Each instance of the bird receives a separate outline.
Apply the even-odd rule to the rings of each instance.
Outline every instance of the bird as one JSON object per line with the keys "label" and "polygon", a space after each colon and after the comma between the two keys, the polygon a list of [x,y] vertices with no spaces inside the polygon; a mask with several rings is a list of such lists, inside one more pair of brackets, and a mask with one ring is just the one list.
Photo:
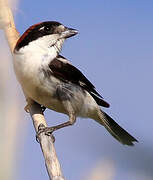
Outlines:
{"label": "bird", "polygon": [[108,132],[117,140],[122,144],[131,146],[134,145],[134,142],[138,142],[136,139],[120,126],[107,114],[100,108],[103,107],[107,108],[110,106],[97,91],[95,87],[85,76],[79,69],[72,65],[72,63],[66,58],[60,55],[64,41],[69,38],[78,34],[77,30],[63,25],[62,23],[55,21],[45,21],[33,25],[28,28],[21,36],[17,42],[13,54],[13,64],[15,73],[18,80],[28,100],[28,102],[33,101],[39,104],[44,107],[60,113],[68,115],[68,121],[58,125],[51,127],[46,127],[44,130],[47,135],[61,128],[73,125],[76,121],[77,117],[93,119],[101,125],[105,127]]}

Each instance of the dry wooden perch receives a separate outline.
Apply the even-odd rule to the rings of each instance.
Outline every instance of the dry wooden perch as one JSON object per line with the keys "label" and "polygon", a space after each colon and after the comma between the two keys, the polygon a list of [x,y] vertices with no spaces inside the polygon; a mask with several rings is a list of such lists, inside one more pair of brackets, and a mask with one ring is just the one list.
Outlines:
{"label": "dry wooden perch", "polygon": [[[45,161],[46,166],[49,177],[52,180],[65,180],[62,174],[62,173],[59,162],[57,158],[56,153],[53,142],[51,138],[52,137],[47,136],[43,133],[41,133],[39,139],[40,144],[43,154]],[[19,37],[19,34],[15,26],[13,17],[12,12],[8,4],[7,0],[0,0],[0,28],[4,30],[6,38],[8,42],[11,52],[13,53],[14,48],[17,41]],[[46,121],[43,114],[41,107],[36,103],[31,104],[31,105],[29,109],[33,122],[36,132],[38,131],[38,126],[41,124],[43,124],[45,128],[47,125]],[[25,96],[26,98],[26,94],[24,94]]]}

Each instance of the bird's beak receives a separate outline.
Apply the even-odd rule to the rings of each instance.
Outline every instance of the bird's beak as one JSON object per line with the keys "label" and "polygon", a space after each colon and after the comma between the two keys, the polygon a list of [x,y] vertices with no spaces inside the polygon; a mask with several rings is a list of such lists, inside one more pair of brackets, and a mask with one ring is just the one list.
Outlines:
{"label": "bird's beak", "polygon": [[61,38],[69,38],[79,33],[78,32],[76,29],[68,28],[66,26],[65,30],[61,33]]}

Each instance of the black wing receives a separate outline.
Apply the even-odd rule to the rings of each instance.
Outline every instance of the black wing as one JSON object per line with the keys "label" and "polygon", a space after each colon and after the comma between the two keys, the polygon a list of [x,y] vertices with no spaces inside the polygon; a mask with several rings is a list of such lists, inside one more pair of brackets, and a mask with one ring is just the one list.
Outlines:
{"label": "black wing", "polygon": [[70,82],[76,84],[80,86],[84,89],[89,92],[92,97],[94,98],[98,105],[104,106],[105,107],[109,107],[109,104],[103,100],[101,95],[96,91],[94,86],[82,73],[82,72],[72,65],[68,63],[66,59],[62,56],[59,55],[59,56],[50,62],[49,67],[51,70],[53,75],[57,78],[65,82]]}

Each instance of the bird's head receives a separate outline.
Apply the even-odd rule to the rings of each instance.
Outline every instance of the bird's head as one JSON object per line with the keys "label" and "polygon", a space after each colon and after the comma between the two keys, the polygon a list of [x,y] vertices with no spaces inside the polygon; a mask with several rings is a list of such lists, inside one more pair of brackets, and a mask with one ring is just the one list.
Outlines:
{"label": "bird's head", "polygon": [[24,48],[28,46],[31,46],[31,48],[37,46],[44,48],[44,49],[47,48],[53,47],[57,49],[57,51],[60,51],[65,39],[66,39],[75,35],[79,32],[78,31],[74,29],[70,28],[67,27],[58,22],[54,21],[46,21],[48,22],[43,22],[33,25],[26,30],[20,38],[17,43],[15,49],[15,51],[19,51],[19,50]]}

